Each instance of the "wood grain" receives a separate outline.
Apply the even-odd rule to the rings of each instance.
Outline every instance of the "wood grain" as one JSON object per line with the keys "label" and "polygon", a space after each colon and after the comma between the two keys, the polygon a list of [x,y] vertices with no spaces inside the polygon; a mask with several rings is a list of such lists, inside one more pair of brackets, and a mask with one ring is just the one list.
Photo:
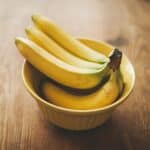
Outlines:
{"label": "wood grain", "polygon": [[[150,144],[150,77],[150,20],[149,16],[150,12],[150,0],[144,0],[76,0],[28,0],[24,1],[14,0],[0,0],[0,58],[1,62],[0,69],[0,150],[61,150],[101,150],[150,150]],[[23,36],[25,27],[31,24],[30,15],[37,12],[42,14],[51,18],[63,28],[74,36],[86,37],[106,41],[116,46],[124,51],[131,60],[135,68],[136,74],[136,82],[134,90],[129,99],[116,110],[110,120],[101,127],[85,132],[73,132],[60,129],[45,121],[42,114],[33,98],[26,92],[21,79],[21,69],[23,61],[14,44],[14,38],[17,36]]]}

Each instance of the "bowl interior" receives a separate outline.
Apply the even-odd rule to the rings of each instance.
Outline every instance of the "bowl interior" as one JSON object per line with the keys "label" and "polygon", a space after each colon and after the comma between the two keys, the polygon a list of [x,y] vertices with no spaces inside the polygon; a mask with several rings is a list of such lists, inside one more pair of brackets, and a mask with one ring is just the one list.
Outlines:
{"label": "bowl interior", "polygon": [[[24,63],[22,73],[23,79],[25,86],[30,94],[37,100],[44,103],[46,105],[55,109],[64,110],[62,111],[82,112],[104,110],[115,107],[116,106],[125,100],[126,98],[130,93],[133,88],[135,80],[135,75],[134,70],[132,65],[126,56],[123,53],[123,56],[121,64],[121,71],[125,85],[125,87],[121,97],[116,101],[112,104],[109,105],[102,108],[86,110],[75,110],[67,108],[62,108],[64,107],[57,106],[48,102],[42,98],[41,98],[40,94],[39,85],[42,79],[43,80],[45,77],[45,75],[44,75],[40,72],[28,62],[26,60]],[[81,42],[94,49],[97,51],[104,53],[107,57],[109,55],[113,48],[112,46],[107,44],[103,42],[100,42],[87,39],[79,39]]]}

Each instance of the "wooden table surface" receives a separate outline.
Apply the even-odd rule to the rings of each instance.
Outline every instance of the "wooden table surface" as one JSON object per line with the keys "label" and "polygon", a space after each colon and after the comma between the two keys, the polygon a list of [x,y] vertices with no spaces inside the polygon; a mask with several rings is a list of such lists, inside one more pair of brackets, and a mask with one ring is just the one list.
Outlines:
{"label": "wooden table surface", "polygon": [[[0,150],[68,150],[150,150],[150,1],[148,0],[23,0],[0,0],[0,58],[1,62],[0,69]],[[133,92],[126,102],[119,106],[113,114],[111,119],[102,126],[92,130],[84,132],[80,132],[66,131],[56,127],[45,121],[42,114],[33,98],[28,94],[23,85],[21,77],[21,70],[23,59],[18,52],[14,43],[14,38],[17,36],[24,36],[24,28],[32,23],[30,17],[33,13],[40,13],[49,17],[67,31],[74,36],[86,37],[106,41],[121,49],[131,60],[135,68],[136,76],[136,84]]]}

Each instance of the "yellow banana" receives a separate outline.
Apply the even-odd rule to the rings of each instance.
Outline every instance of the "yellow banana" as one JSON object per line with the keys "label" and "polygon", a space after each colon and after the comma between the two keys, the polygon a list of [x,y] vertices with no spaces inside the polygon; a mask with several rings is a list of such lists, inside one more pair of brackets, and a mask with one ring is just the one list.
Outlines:
{"label": "yellow banana", "polygon": [[90,68],[97,69],[102,67],[102,64],[95,63],[93,62],[89,62],[78,57],[72,54],[66,50],[62,47],[58,45],[55,41],[50,38],[44,33],[37,28],[35,27],[28,27],[27,29],[26,27],[26,31],[25,29],[28,38],[39,45],[46,50],[54,55],[67,63],[68,63],[75,66],[85,68]]}
{"label": "yellow banana", "polygon": [[101,87],[96,91],[90,94],[84,95],[84,96],[72,94],[67,91],[61,87],[50,81],[43,81],[43,83],[41,83],[41,87],[42,93],[45,99],[49,100],[48,101],[60,106],[73,109],[93,109],[103,107],[110,104],[117,99],[118,96],[121,90],[118,85],[118,71],[114,71],[116,72],[112,72],[110,77],[108,81]]}
{"label": "yellow banana", "polygon": [[99,84],[100,84],[104,77],[105,76],[109,73],[110,70],[108,64],[106,63],[99,69],[93,69],[79,68],[68,64],[60,60],[46,51],[42,48],[33,42],[27,39],[23,38],[16,38],[15,42],[20,52],[30,63],[47,76],[60,83],[64,85],[69,87],[81,89],[85,89],[92,88]]}
{"label": "yellow banana", "polygon": [[120,90],[119,96],[122,94],[124,87],[123,79],[120,69],[118,71],[118,86]]}
{"label": "yellow banana", "polygon": [[109,62],[109,59],[104,55],[95,51],[83,44],[77,40],[73,38],[73,37],[66,33],[60,28],[57,26],[47,18],[43,16],[39,15],[33,15],[32,18],[33,21],[37,27],[51,37],[61,45],[67,49],[67,50],[76,55],[84,59],[95,62],[102,63]]}

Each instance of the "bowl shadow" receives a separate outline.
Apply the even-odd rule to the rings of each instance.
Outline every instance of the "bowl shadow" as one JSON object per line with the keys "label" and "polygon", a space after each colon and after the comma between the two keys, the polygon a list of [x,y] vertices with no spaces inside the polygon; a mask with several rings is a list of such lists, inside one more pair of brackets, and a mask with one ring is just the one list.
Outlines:
{"label": "bowl shadow", "polygon": [[123,143],[121,139],[121,135],[119,129],[115,120],[112,117],[102,125],[96,128],[90,130],[84,131],[72,131],[60,128],[54,125],[47,123],[47,126],[48,130],[51,130],[51,132],[57,141],[57,143],[63,143],[63,145],[67,145],[68,149],[75,150],[93,150],[91,149],[98,150],[102,149],[105,150],[112,150],[121,149],[123,150]]}

